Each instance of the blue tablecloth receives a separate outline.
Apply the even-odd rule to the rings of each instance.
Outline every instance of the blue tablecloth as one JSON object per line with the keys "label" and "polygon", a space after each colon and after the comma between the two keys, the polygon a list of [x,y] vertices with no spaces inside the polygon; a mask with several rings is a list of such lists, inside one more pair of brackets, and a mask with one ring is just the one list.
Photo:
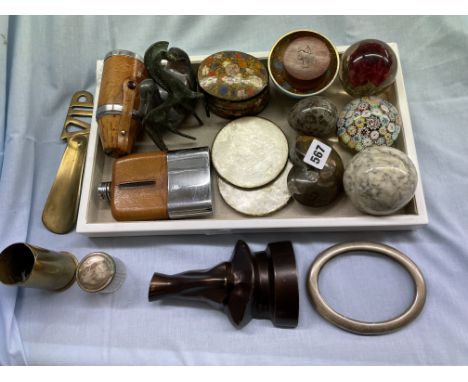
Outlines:
{"label": "blue tablecloth", "polygon": [[[128,277],[123,288],[113,295],[86,295],[76,286],[61,294],[0,286],[0,364],[318,364],[322,365],[437,364],[468,364],[468,253],[466,246],[468,239],[468,159],[466,118],[468,114],[468,17],[320,17],[316,16],[222,17],[1,17],[0,25],[0,248],[15,242],[27,242],[55,250],[70,250],[79,258],[95,250],[103,250],[121,259],[127,265]],[[265,52],[283,33],[300,28],[316,29],[326,35],[337,45],[346,45],[366,37],[398,42],[430,223],[420,230],[396,232],[253,234],[237,235],[91,239],[74,233],[60,236],[46,231],[41,221],[41,213],[64,149],[64,144],[58,139],[71,94],[80,89],[95,90],[95,62],[111,49],[122,48],[142,53],[152,42],[165,39],[195,55],[230,49]],[[306,273],[317,253],[333,244],[350,239],[367,239],[387,243],[408,254],[419,266],[426,277],[428,288],[427,304],[419,318],[401,331],[384,336],[362,337],[339,330],[318,316],[309,302],[305,286]],[[228,259],[236,239],[244,239],[255,250],[262,250],[268,241],[290,240],[294,242],[299,272],[301,302],[299,326],[293,330],[278,330],[267,320],[254,320],[242,330],[235,329],[222,313],[200,305],[147,303],[147,289],[152,272],[175,273],[191,269],[203,269]],[[405,272],[386,259],[356,256],[342,258],[324,271],[321,284],[330,304],[344,313],[361,319],[380,320],[401,312],[412,298],[411,281]]]}

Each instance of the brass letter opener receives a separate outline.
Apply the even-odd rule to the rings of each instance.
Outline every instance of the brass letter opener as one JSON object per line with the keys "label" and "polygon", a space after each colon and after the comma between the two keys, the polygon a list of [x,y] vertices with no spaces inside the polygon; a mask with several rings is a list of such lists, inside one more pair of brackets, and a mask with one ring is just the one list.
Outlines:
{"label": "brass letter opener", "polygon": [[93,109],[93,95],[86,91],[78,91],[73,95],[69,106],[67,115],[61,135],[61,139],[67,141],[67,146],[64,153],[54,182],[49,193],[43,212],[42,219],[45,226],[54,233],[63,234],[68,232],[74,227],[77,217],[82,178],[89,135],[90,124],[76,117],[92,117]]}

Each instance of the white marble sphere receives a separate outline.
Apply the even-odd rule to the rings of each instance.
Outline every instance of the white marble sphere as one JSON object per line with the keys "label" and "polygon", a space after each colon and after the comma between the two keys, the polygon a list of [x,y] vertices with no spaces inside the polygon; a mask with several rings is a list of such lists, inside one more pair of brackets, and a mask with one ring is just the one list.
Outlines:
{"label": "white marble sphere", "polygon": [[346,193],[355,207],[363,212],[374,215],[389,215],[404,207],[414,196],[418,180],[418,176],[414,165],[409,157],[401,151],[394,148],[383,146],[371,146],[356,154],[346,168],[344,173],[343,184]]}

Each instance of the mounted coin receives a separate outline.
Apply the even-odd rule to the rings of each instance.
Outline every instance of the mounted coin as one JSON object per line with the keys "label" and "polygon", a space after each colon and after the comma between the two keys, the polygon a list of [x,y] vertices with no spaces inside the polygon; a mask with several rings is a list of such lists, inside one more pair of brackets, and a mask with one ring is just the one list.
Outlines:
{"label": "mounted coin", "polygon": [[103,252],[93,252],[84,257],[80,262],[77,268],[76,276],[78,286],[84,291],[90,293],[112,293],[118,290],[122,285],[126,277],[125,266],[120,260]]}

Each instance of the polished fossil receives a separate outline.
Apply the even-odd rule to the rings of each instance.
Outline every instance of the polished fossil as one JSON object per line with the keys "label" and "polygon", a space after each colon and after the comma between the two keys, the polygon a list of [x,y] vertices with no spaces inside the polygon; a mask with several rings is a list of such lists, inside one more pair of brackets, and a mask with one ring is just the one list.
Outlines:
{"label": "polished fossil", "polygon": [[303,158],[312,142],[316,138],[309,136],[298,136],[296,142],[295,148],[292,153],[291,158],[294,164],[288,176],[288,188],[293,198],[302,204],[313,207],[320,207],[325,206],[333,202],[341,194],[342,190],[343,165],[340,156],[333,148],[322,170],[320,170],[303,162]]}

